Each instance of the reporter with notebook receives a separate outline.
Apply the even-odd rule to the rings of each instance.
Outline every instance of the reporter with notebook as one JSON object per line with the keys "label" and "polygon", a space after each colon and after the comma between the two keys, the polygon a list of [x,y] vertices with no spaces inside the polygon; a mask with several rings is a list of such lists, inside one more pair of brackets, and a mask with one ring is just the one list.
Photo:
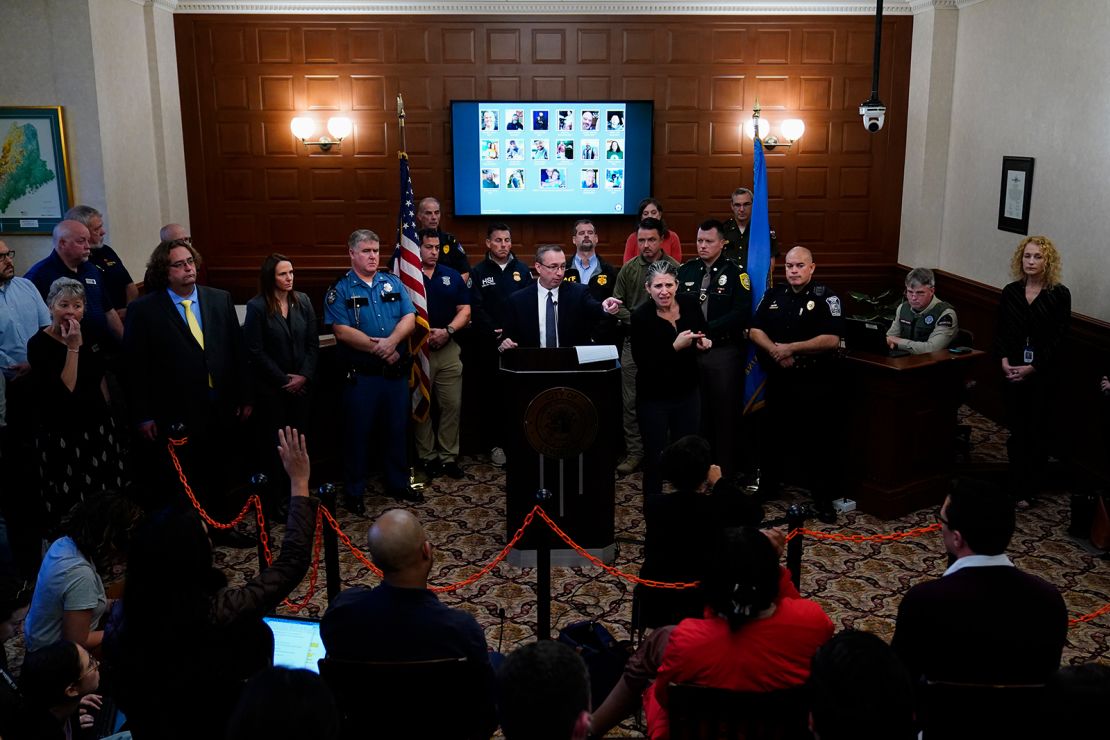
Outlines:
{"label": "reporter with notebook", "polygon": [[135,740],[147,738],[193,740],[200,737],[220,737],[247,678],[271,664],[274,637],[262,620],[300,583],[309,566],[316,503],[307,497],[310,465],[304,436],[289,427],[279,431],[279,454],[292,486],[285,537],[274,563],[242,586],[230,587],[223,573],[213,567],[213,552],[207,529],[195,511],[167,510],[152,516],[137,532],[130,551],[125,592],[113,615],[105,640],[106,663],[111,665],[116,681],[118,705],[128,718]]}
{"label": "reporter with notebook", "polygon": [[893,350],[903,350],[912,354],[924,354],[947,348],[958,332],[958,322],[956,313],[952,305],[935,298],[935,277],[932,270],[918,267],[911,270],[905,280],[905,300],[899,306],[894,319],[886,334],[887,346]]}

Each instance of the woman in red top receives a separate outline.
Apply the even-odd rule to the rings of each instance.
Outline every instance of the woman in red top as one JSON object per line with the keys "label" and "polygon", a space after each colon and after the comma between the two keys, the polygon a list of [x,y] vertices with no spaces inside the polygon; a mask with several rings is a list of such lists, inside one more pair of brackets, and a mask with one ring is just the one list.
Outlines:
{"label": "woman in red top", "polygon": [[766,534],[752,528],[724,530],[702,583],[707,602],[703,619],[684,619],[679,625],[653,631],[629,661],[621,679],[593,717],[592,734],[599,737],[636,709],[641,693],[650,739],[668,739],[667,686],[673,683],[687,683],[736,691],[757,692],[799,687],[807,681],[813,655],[833,635],[833,623],[816,602],[801,598],[789,578],[789,573],[778,565],[782,536],[774,532]]}
{"label": "woman in red top", "polygon": [[[662,250],[680,264],[682,264],[681,245],[679,238],[675,232],[667,230],[665,224],[661,233],[662,241],[661,246]],[[663,222],[663,210],[660,202],[654,198],[649,197],[642,200],[638,207],[638,213],[637,224],[645,218],[656,218]],[[637,241],[637,233],[635,229],[627,238],[622,265],[628,262],[639,254],[639,249]]]}

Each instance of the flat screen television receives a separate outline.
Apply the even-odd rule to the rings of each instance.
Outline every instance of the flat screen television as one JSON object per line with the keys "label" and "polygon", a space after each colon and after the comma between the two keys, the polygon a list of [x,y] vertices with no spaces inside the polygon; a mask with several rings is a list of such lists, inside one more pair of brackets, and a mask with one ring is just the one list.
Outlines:
{"label": "flat screen television", "polygon": [[634,214],[640,201],[651,194],[651,165],[654,103],[647,101],[451,101],[455,214],[461,216],[588,215]]}

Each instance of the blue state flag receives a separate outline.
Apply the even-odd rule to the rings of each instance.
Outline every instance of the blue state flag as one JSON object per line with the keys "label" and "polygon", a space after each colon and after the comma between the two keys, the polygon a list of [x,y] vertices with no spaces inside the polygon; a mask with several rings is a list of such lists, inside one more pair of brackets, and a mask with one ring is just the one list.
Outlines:
{"label": "blue state flag", "polygon": [[[771,241],[768,209],[766,168],[762,144],[758,136],[754,140],[753,202],[748,249],[748,269],[752,290],[752,313],[753,317],[768,287],[771,267]],[[743,413],[747,414],[762,408],[765,401],[766,371],[761,366],[754,342],[748,342],[745,366]]]}

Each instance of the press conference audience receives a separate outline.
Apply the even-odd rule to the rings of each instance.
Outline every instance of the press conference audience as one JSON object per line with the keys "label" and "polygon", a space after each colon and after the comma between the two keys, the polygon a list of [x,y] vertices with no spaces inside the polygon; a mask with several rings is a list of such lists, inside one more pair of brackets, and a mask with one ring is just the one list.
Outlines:
{"label": "press conference audience", "polygon": [[269,667],[254,675],[247,683],[227,726],[225,740],[300,740],[305,737],[317,740],[337,740],[340,736],[340,719],[334,698],[322,679],[312,671]]}
{"label": "press conference audience", "polygon": [[[194,511],[168,509],[151,516],[136,532],[128,561],[127,580],[121,604],[114,609],[105,642],[105,657],[114,665],[118,706],[127,715],[134,738],[178,738],[193,740],[225,725],[240,695],[244,680],[270,664],[274,637],[261,618],[281,603],[305,576],[309,563],[316,504],[307,497],[310,465],[304,436],[289,428],[279,431],[279,453],[292,485],[285,539],[274,562],[243,585],[231,588],[222,572],[213,567],[213,552],[207,528]],[[189,711],[181,711],[182,697],[189,697]]]}
{"label": "press conference audience", "polygon": [[542,640],[520,647],[507,657],[498,672],[498,702],[501,728],[506,740],[586,740],[590,727],[590,679],[585,662],[574,649],[557,641]]}
{"label": "press conference audience", "polygon": [[814,657],[809,684],[811,692],[811,726],[815,740],[911,740],[917,737],[914,721],[914,704],[913,687],[908,672],[888,644],[872,633],[848,629],[834,636],[819,649]]}
{"label": "press conference audience", "polygon": [[780,554],[770,538],[757,529],[731,529],[717,537],[704,579],[705,617],[685,619],[676,626],[655,629],[629,661],[621,679],[594,715],[592,734],[601,736],[639,707],[642,695],[649,737],[655,740],[669,738],[667,686],[672,683],[687,683],[739,691],[769,691],[804,685],[809,676],[812,657],[834,632],[832,622],[817,603],[801,598],[778,561]]}
{"label": "press conference audience", "polygon": [[25,657],[19,682],[19,690],[23,698],[23,706],[16,724],[18,728],[12,734],[13,740],[69,740],[80,735],[81,729],[92,726],[96,709],[100,706],[100,696],[94,693],[100,685],[99,661],[83,647],[70,641],[62,640],[29,652]]}
{"label": "press conference audience", "polygon": [[125,497],[113,491],[89,497],[74,507],[61,526],[63,535],[52,543],[41,564],[32,602],[25,624],[25,639],[28,650],[34,650],[62,639],[77,643],[98,655],[103,637],[104,621],[110,606],[102,579],[125,559],[133,532],[140,520],[141,512]]}

